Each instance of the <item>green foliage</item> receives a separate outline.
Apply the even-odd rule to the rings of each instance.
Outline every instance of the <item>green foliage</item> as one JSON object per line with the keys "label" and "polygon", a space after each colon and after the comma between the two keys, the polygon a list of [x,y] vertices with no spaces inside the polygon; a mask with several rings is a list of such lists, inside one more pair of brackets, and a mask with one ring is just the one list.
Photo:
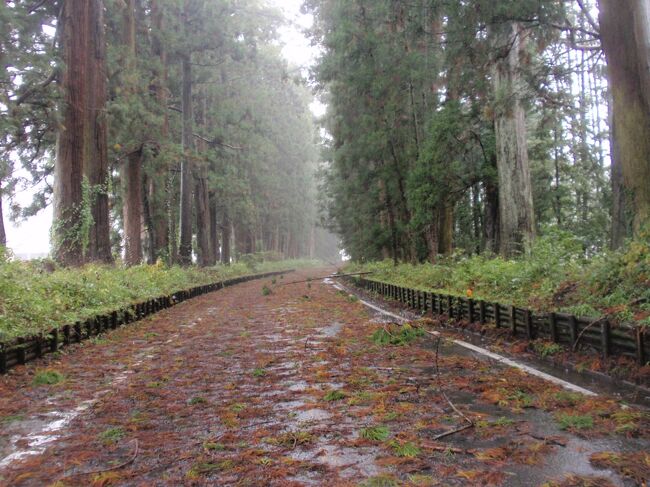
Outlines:
{"label": "green foliage", "polygon": [[563,414],[559,414],[556,419],[557,419],[560,429],[565,430],[579,430],[590,429],[594,427],[593,417],[590,415],[581,415]]}
{"label": "green foliage", "polygon": [[272,292],[270,288],[268,286],[264,285],[262,289],[262,295],[264,296],[268,296],[272,294]]}
{"label": "green foliage", "polygon": [[261,368],[255,368],[253,371],[252,375],[257,378],[259,378],[264,377],[267,373],[265,369]]}
{"label": "green foliage", "polygon": [[331,390],[322,398],[326,401],[339,401],[344,399],[348,396],[342,391],[338,390]]}
{"label": "green foliage", "polygon": [[421,451],[416,445],[410,442],[402,443],[396,442],[398,441],[393,441],[391,445],[396,456],[401,457],[414,458],[420,455]]}
{"label": "green foliage", "polygon": [[374,427],[365,428],[360,431],[360,437],[371,441],[375,441],[382,442],[387,440],[390,436],[390,429],[385,426],[376,426]]}
{"label": "green foliage", "polygon": [[[624,321],[633,320],[650,324],[650,289],[648,277],[650,273],[650,233],[642,233],[639,239],[632,241],[621,252],[604,252],[590,259],[585,258],[580,241],[567,232],[555,230],[537,240],[529,256],[511,260],[498,257],[457,255],[442,259],[435,265],[394,264],[388,261],[348,265],[347,271],[373,271],[372,279],[427,291],[441,292],[465,297],[470,289],[474,298],[543,310],[557,310],[585,316],[594,316],[606,313]],[[540,353],[553,354],[559,352],[558,347],[540,345]]]}
{"label": "green foliage", "polygon": [[383,475],[369,478],[360,483],[358,487],[398,487],[400,484],[395,478],[390,476]]}
{"label": "green foliage", "polygon": [[61,373],[55,370],[44,370],[36,373],[32,381],[33,384],[37,386],[44,385],[55,385],[63,381],[65,378]]}
{"label": "green foliage", "polygon": [[117,443],[127,435],[124,429],[120,427],[114,427],[106,430],[99,434],[99,439],[106,445],[112,445]]}
{"label": "green foliage", "polygon": [[539,354],[543,357],[553,356],[561,352],[564,348],[560,345],[555,343],[542,341],[537,341],[533,343],[533,349]]}
{"label": "green foliage", "polygon": [[370,339],[376,344],[382,346],[389,345],[404,346],[425,335],[423,330],[417,327],[414,327],[407,323],[394,332],[389,331],[385,328],[381,328],[374,332]]}
{"label": "green foliage", "polygon": [[[206,269],[173,267],[169,268],[162,265],[132,267],[128,269],[91,265],[76,269],[57,268],[49,261],[35,261],[29,262],[5,261],[0,264],[0,341],[44,333],[56,327],[84,320],[99,314],[107,313],[146,299],[171,294],[177,291],[250,273],[245,265],[237,264]],[[304,261],[266,262],[259,266],[259,272],[267,272],[302,266]]]}

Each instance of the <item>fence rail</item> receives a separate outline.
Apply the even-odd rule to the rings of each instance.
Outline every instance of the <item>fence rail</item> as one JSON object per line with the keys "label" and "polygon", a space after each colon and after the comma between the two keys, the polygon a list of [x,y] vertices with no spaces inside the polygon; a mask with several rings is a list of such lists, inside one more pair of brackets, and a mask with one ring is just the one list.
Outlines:
{"label": "fence rail", "polygon": [[642,367],[650,360],[648,353],[650,349],[650,333],[646,332],[646,327],[627,324],[612,325],[606,318],[589,318],[554,312],[548,313],[541,313],[498,303],[438,293],[427,292],[363,278],[345,278],[349,281],[362,288],[402,303],[413,309],[434,314],[485,325],[492,322],[498,328],[508,328],[513,336],[526,338],[530,340],[541,338],[557,343],[572,346],[587,345],[600,352],[604,358],[616,356],[626,356],[634,358]]}
{"label": "fence rail", "polygon": [[65,325],[40,336],[36,336],[17,339],[10,343],[0,343],[0,374],[4,374],[13,367],[24,364],[60,349],[71,344],[80,342],[142,319],[157,312],[198,296],[212,292],[241,283],[289,273],[293,270],[286,270],[234,278],[173,293],[169,295],[154,298],[102,315],[98,315],[83,322]]}

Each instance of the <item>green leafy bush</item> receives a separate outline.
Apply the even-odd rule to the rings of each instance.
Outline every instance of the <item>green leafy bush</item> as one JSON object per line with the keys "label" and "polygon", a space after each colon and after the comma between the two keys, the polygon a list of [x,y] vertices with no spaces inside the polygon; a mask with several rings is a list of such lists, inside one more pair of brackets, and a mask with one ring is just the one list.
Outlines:
{"label": "green leafy bush", "polygon": [[[76,269],[60,269],[50,260],[24,262],[14,261],[2,256],[0,260],[0,343],[16,338],[44,333],[56,327],[87,319],[96,315],[110,312],[143,300],[234,277],[251,274],[250,270],[244,263],[206,269],[141,265],[129,268],[90,265]],[[258,273],[269,272],[310,265],[311,261],[261,262],[256,269]]]}

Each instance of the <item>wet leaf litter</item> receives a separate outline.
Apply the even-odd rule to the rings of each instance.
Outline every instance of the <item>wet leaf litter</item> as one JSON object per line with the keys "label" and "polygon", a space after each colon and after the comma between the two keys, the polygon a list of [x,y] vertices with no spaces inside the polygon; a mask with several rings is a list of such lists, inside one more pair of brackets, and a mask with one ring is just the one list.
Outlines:
{"label": "wet leaf litter", "polygon": [[[439,342],[415,330],[436,324],[416,321],[406,330],[324,282],[309,278],[324,275],[322,270],[295,273],[284,278],[303,282],[283,287],[269,280],[255,281],[201,297],[165,311],[129,329],[123,329],[47,362],[22,368],[0,381],[0,456],[30,450],[28,435],[43,429],[56,415],[87,405],[58,430],[42,433],[50,439],[39,452],[21,457],[0,468],[0,485],[343,485],[568,485],[642,485],[648,465],[649,414],[621,406],[613,400],[568,392],[553,384],[459,350],[443,338]],[[63,379],[54,384],[34,384],[34,376],[45,369],[59,374]]]}

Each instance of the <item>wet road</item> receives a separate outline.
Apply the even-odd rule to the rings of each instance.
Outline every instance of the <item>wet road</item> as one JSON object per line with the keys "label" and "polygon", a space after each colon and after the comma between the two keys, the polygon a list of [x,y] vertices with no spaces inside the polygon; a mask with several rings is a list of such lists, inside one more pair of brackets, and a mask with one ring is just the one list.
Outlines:
{"label": "wet road", "polygon": [[[588,398],[456,346],[449,340],[442,340],[437,370],[434,338],[425,336],[403,346],[376,344],[370,337],[380,329],[392,336],[401,333],[389,317],[368,308],[324,281],[281,286],[280,284],[323,273],[323,269],[290,274],[283,279],[255,281],[200,297],[77,348],[64,356],[23,367],[0,380],[0,485],[427,485],[485,485],[536,486],[552,480],[562,486],[566,475],[574,473],[602,485],[638,485],[633,476],[623,477],[613,469],[596,469],[589,460],[592,454],[601,452],[636,453],[648,450],[648,416],[603,397]],[[59,385],[34,386],[34,374],[48,367],[66,377]],[[472,421],[474,427],[436,441],[436,437],[465,424],[455,408]],[[269,296],[261,292],[264,285],[273,290]]]}

